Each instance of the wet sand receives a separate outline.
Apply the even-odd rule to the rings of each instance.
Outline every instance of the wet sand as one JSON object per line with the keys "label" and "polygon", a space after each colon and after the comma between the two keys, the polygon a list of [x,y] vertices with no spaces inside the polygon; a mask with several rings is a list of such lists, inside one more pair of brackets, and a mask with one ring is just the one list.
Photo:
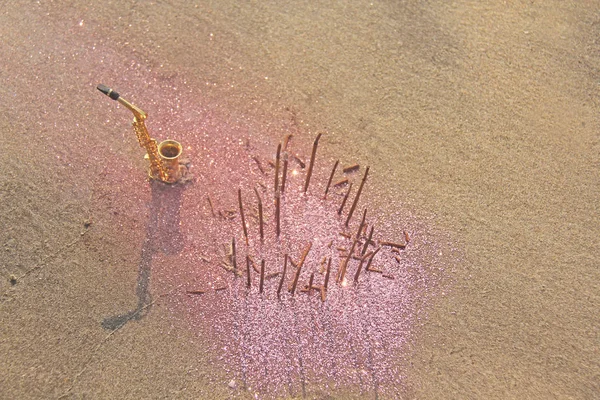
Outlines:
{"label": "wet sand", "polygon": [[[1,174],[0,345],[0,398],[249,398],[256,394],[262,398],[594,398],[599,388],[598,303],[599,163],[597,2],[491,5],[467,2],[406,4],[362,3],[158,4],[112,4],[101,2],[86,6],[11,3],[0,16],[0,80]],[[304,294],[293,305],[288,293],[282,305],[274,300],[275,282],[268,282],[266,299],[244,291],[243,283],[197,258],[212,251],[216,257],[234,225],[214,226],[204,195],[210,190],[219,193],[219,202],[235,205],[237,186],[251,196],[251,186],[262,178],[250,156],[268,160],[285,134],[293,134],[293,150],[307,160],[316,132],[322,132],[313,193],[286,214],[298,218],[297,240],[287,242],[296,259],[312,233],[303,226],[305,220],[324,228],[313,235],[322,240],[340,221],[329,219],[335,206],[317,199],[333,162],[360,163],[362,169],[351,177],[358,186],[364,166],[372,167],[363,201],[388,237],[407,229],[422,246],[406,253],[402,277],[389,284],[374,278],[357,290],[340,287],[326,308]],[[94,89],[99,82],[112,86],[149,113],[148,127],[154,136],[182,141],[196,180],[186,186],[157,189],[146,181],[146,165],[130,125],[131,115]],[[226,292],[190,297],[185,289],[204,289],[226,284]],[[369,314],[357,306],[362,298],[378,312]],[[266,362],[264,377],[247,367]],[[279,260],[283,251],[264,252],[266,260]],[[289,338],[290,346],[278,346],[280,336]],[[359,342],[365,333],[380,340]],[[339,345],[340,334],[353,346]],[[311,338],[317,331],[327,345]],[[312,205],[312,210],[300,212],[302,204]]]}

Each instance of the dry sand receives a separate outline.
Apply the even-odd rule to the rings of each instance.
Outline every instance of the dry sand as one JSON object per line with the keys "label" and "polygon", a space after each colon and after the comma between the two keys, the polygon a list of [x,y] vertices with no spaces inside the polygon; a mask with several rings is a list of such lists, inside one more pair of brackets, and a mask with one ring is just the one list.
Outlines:
{"label": "dry sand", "polygon": [[[305,155],[317,131],[327,131],[321,142],[321,158],[372,166],[368,200],[382,221],[398,220],[439,251],[415,259],[426,269],[429,292],[413,300],[418,309],[403,337],[409,344],[391,350],[384,361],[402,371],[380,391],[371,381],[325,386],[316,378],[302,386],[308,398],[596,398],[600,392],[599,279],[600,138],[597,114],[600,71],[598,2],[372,2],[260,2],[253,4],[210,2],[56,4],[43,2],[8,2],[0,13],[0,186],[0,276],[0,398],[250,398],[254,392],[243,389],[237,368],[214,343],[222,321],[190,319],[179,284],[201,279],[177,244],[203,232],[188,217],[207,208],[195,195],[214,183],[214,171],[200,166],[208,153],[198,146],[188,150],[197,180],[187,189],[171,190],[166,206],[145,180],[146,167],[129,124],[131,116],[94,89],[99,82],[111,85],[150,113],[149,128],[159,138],[171,137],[195,146],[217,137],[252,138],[256,151],[269,158],[281,136],[290,131]],[[168,210],[183,227],[169,235],[157,234],[156,210]],[[296,375],[290,374],[288,397],[301,397]],[[258,397],[280,396],[265,385]],[[110,330],[131,318],[120,330]]]}

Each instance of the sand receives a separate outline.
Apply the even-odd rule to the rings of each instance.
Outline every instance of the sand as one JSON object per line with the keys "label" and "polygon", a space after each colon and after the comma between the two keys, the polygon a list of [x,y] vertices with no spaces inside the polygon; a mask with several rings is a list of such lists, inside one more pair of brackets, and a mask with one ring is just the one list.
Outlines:
{"label": "sand", "polygon": [[[466,398],[595,398],[598,392],[599,223],[598,48],[598,2],[511,2],[504,4],[469,2],[330,2],[182,3],[95,2],[90,5],[10,2],[0,15],[0,168],[0,322],[0,398]],[[371,172],[360,204],[369,208],[368,223],[380,227],[378,239],[402,238],[405,229],[413,240],[396,266],[389,251],[380,264],[396,275],[394,281],[371,274],[358,287],[334,285],[325,304],[316,294],[275,297],[276,280],[266,280],[264,296],[258,293],[258,276],[248,293],[244,281],[214,264],[230,235],[243,240],[239,220],[221,221],[212,216],[205,196],[211,192],[220,209],[235,208],[239,186],[248,204],[255,204],[251,189],[260,182],[271,188],[273,173],[268,164],[284,135],[292,133],[291,150],[307,162],[316,133],[323,132],[309,194],[300,196],[305,168],[290,182],[281,248],[269,224],[269,251],[250,241],[249,247],[265,258],[268,272],[288,250],[297,261],[308,240],[316,240],[306,264],[316,270],[328,238],[345,222],[335,216],[344,186],[324,200],[320,197],[335,159],[345,166],[359,162],[361,170],[348,175],[356,189],[367,164]],[[191,164],[194,182],[169,188],[149,183],[143,154],[130,127],[131,114],[94,89],[99,82],[111,86],[149,113],[148,126],[154,137],[179,139]],[[265,213],[272,219],[272,202],[264,190]],[[255,220],[247,215],[253,241],[258,236]],[[252,157],[257,155],[267,173],[262,175]],[[203,296],[186,294],[193,289],[208,290]],[[362,210],[359,206],[351,226],[357,226]]]}

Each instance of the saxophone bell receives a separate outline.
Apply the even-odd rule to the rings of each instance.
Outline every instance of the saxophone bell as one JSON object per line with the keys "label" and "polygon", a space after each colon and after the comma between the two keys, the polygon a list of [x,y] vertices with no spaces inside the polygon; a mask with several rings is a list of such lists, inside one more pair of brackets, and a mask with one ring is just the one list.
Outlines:
{"label": "saxophone bell", "polygon": [[180,180],[184,173],[185,166],[180,165],[179,160],[183,150],[182,146],[179,142],[172,140],[165,140],[158,145],[158,152],[162,162],[162,168],[166,175],[164,181],[168,183],[174,183]]}

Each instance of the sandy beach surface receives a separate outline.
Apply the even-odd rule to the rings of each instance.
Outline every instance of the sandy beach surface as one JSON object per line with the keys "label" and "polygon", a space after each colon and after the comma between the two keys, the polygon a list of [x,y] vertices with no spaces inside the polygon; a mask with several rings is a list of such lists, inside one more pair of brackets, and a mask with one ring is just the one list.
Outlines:
{"label": "sandy beach surface", "polygon": [[[600,134],[598,117],[600,80],[600,2],[353,1],[325,2],[156,1],[30,2],[8,0],[0,8],[0,399],[189,399],[311,398],[318,399],[594,399],[600,394]],[[179,140],[190,163],[190,182],[170,186],[147,180],[147,163],[130,125],[132,114],[95,89],[102,82],[148,112],[148,127],[154,138]],[[282,198],[282,234],[276,237],[273,182],[276,147],[288,135],[293,135],[283,152],[289,160],[288,188]],[[294,260],[306,259],[294,297],[287,290],[294,274],[289,271],[281,299],[275,294],[286,253]],[[265,292],[259,293],[259,272],[252,272],[251,289],[246,289],[246,255],[266,260]],[[322,287],[328,258],[335,272],[325,301],[305,284],[311,274]],[[338,215],[337,210],[347,190],[354,196],[368,167],[368,180],[353,217],[346,220],[353,197]],[[344,256],[352,247],[371,255],[380,245],[373,271],[358,272],[359,257]],[[303,193],[313,141],[322,132],[310,189]],[[263,199],[267,234],[258,240],[257,197]],[[248,240],[244,241],[238,210],[238,187],[247,212]],[[348,179],[322,197],[334,161],[341,163],[333,182]],[[231,268],[231,238],[237,239],[239,272]],[[374,227],[373,245],[358,226],[364,211],[367,228]],[[348,262],[348,282],[336,274]],[[357,162],[358,171],[340,171]],[[384,244],[401,241],[406,249]]]}

